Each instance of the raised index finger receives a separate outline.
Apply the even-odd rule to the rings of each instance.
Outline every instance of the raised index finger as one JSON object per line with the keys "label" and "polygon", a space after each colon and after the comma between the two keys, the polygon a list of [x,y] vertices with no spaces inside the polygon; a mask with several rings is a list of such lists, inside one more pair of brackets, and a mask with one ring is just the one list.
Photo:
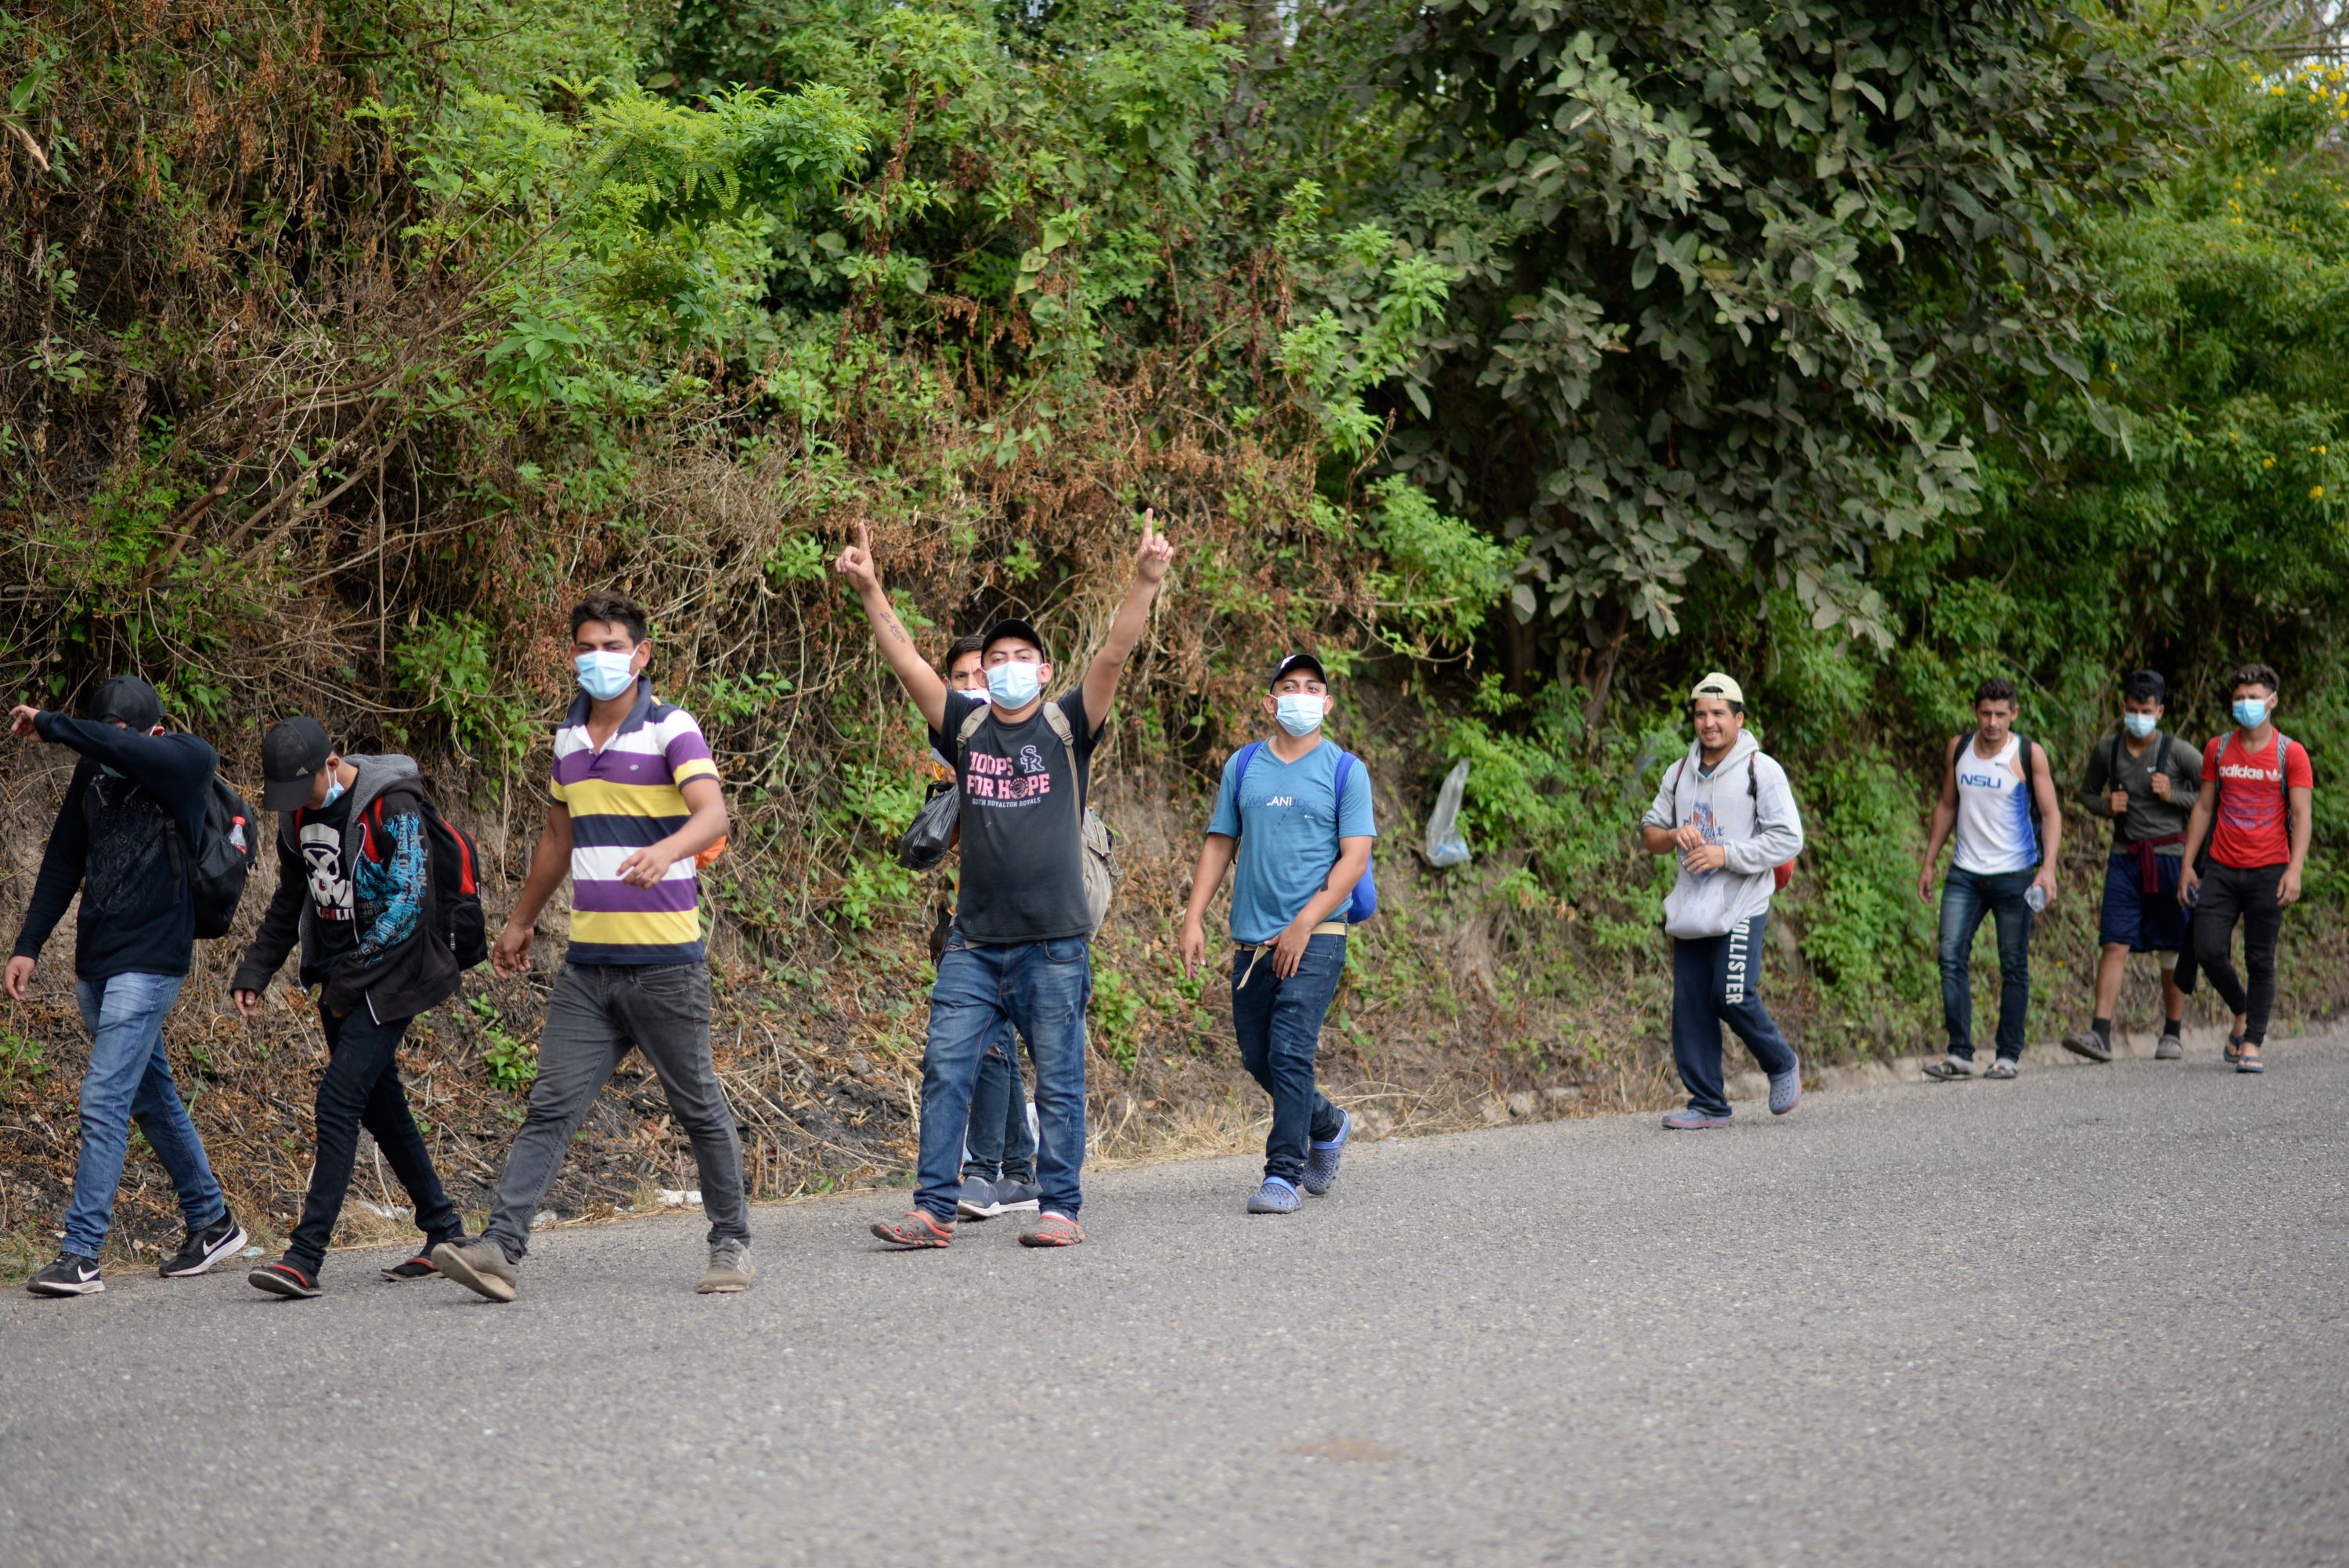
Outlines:
{"label": "raised index finger", "polygon": [[870,542],[868,526],[864,521],[859,520],[856,525],[858,549],[870,552]]}

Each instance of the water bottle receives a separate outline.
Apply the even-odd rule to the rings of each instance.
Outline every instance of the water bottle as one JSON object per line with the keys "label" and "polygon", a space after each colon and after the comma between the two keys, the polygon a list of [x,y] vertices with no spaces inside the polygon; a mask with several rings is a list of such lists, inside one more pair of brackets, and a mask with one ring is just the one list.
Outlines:
{"label": "water bottle", "polygon": [[2043,885],[2034,882],[2026,892],[2024,899],[2027,908],[2035,914],[2044,912],[2049,901],[2047,892]]}
{"label": "water bottle", "polygon": [[230,840],[232,847],[241,853],[246,850],[245,820],[242,816],[233,818]]}

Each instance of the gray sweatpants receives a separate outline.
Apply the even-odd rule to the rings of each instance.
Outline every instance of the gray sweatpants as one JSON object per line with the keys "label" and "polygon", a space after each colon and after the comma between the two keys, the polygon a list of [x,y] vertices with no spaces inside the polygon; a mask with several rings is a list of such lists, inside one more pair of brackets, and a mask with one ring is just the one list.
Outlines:
{"label": "gray sweatpants", "polygon": [[601,1088],[631,1048],[641,1050],[659,1078],[671,1113],[693,1143],[711,1243],[749,1237],[737,1126],[714,1071],[709,1036],[710,990],[705,964],[656,965],[564,965],[550,996],[529,1107],[498,1186],[485,1238],[496,1242],[511,1262],[523,1258],[532,1220],[556,1175],[573,1138]]}

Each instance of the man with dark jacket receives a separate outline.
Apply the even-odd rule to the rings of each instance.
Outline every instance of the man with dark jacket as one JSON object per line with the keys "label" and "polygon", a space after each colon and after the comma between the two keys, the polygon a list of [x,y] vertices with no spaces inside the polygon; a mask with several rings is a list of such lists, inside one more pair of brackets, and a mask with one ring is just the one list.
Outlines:
{"label": "man with dark jacket", "polygon": [[230,1214],[169,1068],[160,1029],[190,968],[194,937],[193,851],[202,842],[217,754],[191,734],[165,731],[158,694],[141,678],[119,676],[100,685],[83,720],[20,705],[11,715],[11,733],[69,748],[80,754],[47,843],[28,909],[4,978],[8,995],[24,1002],[43,946],[78,892],[80,900],[76,956],[77,1001],[94,1038],[79,1099],[80,1150],[60,1256],[28,1281],[28,1291],[46,1296],[82,1295],[104,1290],[98,1263],[120,1182],[133,1119],[171,1176],[189,1232],[160,1272],[168,1278],[201,1274],[245,1243],[247,1234]]}
{"label": "man with dark jacket", "polygon": [[247,1020],[258,1016],[261,994],[299,938],[299,984],[319,986],[318,1010],[330,1057],[315,1098],[316,1153],[303,1212],[284,1258],[251,1270],[249,1284],[288,1299],[316,1297],[318,1274],[347,1194],[362,1124],[372,1134],[409,1197],[426,1243],[417,1254],[384,1273],[392,1281],[429,1276],[432,1246],[461,1236],[461,1222],[441,1185],[398,1081],[397,1052],[409,1020],[457,991],[461,970],[435,918],[430,851],[419,771],[407,756],[340,756],[316,720],[298,716],[274,726],[264,739],[264,806],[279,812],[277,887],[259,929],[231,984],[234,1004]]}

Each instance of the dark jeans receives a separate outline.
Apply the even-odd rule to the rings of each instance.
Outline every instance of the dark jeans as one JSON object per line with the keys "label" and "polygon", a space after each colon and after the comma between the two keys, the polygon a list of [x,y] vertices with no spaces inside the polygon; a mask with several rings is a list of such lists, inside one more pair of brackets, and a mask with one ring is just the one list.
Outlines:
{"label": "dark jeans", "polygon": [[1717,937],[1671,939],[1673,973],[1672,1047],[1676,1068],[1690,1095],[1689,1109],[1709,1116],[1730,1116],[1723,1081],[1722,1026],[1735,1031],[1764,1072],[1775,1076],[1795,1068],[1798,1061],[1758,994],[1765,915],[1755,915]]}
{"label": "dark jeans", "polygon": [[398,1076],[397,1052],[409,1021],[376,1022],[363,999],[352,1014],[339,1019],[319,1011],[330,1058],[316,1091],[316,1159],[301,1216],[289,1242],[287,1260],[314,1277],[318,1274],[344,1203],[355,1162],[360,1126],[371,1134],[411,1202],[415,1222],[429,1245],[461,1235],[462,1222],[443,1190],[421,1135],[410,1113]]}
{"label": "dark jeans", "polygon": [[[2275,999],[2275,955],[2284,912],[2276,893],[2283,865],[2233,869],[2212,861],[2202,877],[2193,919],[2193,937],[2199,966],[2231,1012],[2246,1016],[2245,1041],[2262,1044]],[[2238,978],[2231,954],[2233,930],[2239,919],[2244,927],[2244,956],[2248,987]]]}
{"label": "dark jeans", "polygon": [[1949,1054],[1971,1061],[1974,1055],[1970,963],[1974,938],[1986,914],[1995,915],[2001,986],[1995,1044],[1998,1057],[2017,1061],[2023,1053],[2029,997],[2028,951],[2033,915],[2024,897],[2038,873],[2027,869],[2006,873],[1981,874],[1952,866],[1945,882],[1940,913],[1939,954]]}
{"label": "dark jeans", "polygon": [[963,1176],[994,1180],[999,1177],[1025,1183],[1034,1181],[1035,1140],[1029,1123],[1025,1085],[1019,1063],[1019,1036],[1008,1022],[1001,1026],[981,1059],[976,1087],[971,1097]]}
{"label": "dark jeans", "polygon": [[1242,946],[1235,954],[1232,975],[1233,1020],[1244,1068],[1272,1099],[1273,1115],[1266,1147],[1265,1174],[1295,1184],[1306,1169],[1309,1140],[1326,1142],[1335,1140],[1344,1125],[1342,1115],[1317,1088],[1314,1060],[1321,1025],[1344,971],[1347,938],[1333,934],[1311,936],[1296,973],[1285,980],[1276,975],[1273,954]]}
{"label": "dark jeans", "polygon": [[92,1049],[79,1095],[79,1151],[62,1251],[95,1260],[103,1249],[127,1157],[130,1124],[135,1120],[173,1183],[183,1217],[192,1232],[209,1228],[226,1213],[223,1198],[170,1068],[161,1037],[161,1025],[181,986],[184,976],[125,971],[94,982],[77,982],[77,1001],[92,1036]]}
{"label": "dark jeans", "polygon": [[1092,987],[1089,944],[1081,936],[1024,944],[972,945],[958,929],[949,934],[933,987],[924,1063],[916,1203],[941,1222],[955,1220],[963,1141],[982,1057],[1008,1023],[1027,1041],[1035,1068],[1040,1139],[1035,1158],[1042,1209],[1076,1218],[1081,1206],[1080,1173],[1085,1150],[1084,1019]]}
{"label": "dark jeans", "polygon": [[711,1242],[750,1239],[737,1125],[713,1068],[709,1035],[710,994],[707,966],[700,963],[651,965],[565,964],[550,995],[529,1108],[496,1191],[492,1217],[485,1234],[516,1263],[525,1254],[530,1226],[582,1120],[605,1082],[632,1048],[642,1051],[659,1079],[671,1116],[687,1133],[694,1150]]}

